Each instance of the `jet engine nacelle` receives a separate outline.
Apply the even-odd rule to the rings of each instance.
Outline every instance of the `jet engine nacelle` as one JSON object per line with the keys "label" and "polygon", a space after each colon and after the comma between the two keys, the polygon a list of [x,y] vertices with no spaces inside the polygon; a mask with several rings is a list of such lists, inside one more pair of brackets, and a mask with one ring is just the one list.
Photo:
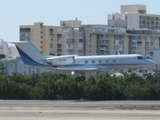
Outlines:
{"label": "jet engine nacelle", "polygon": [[74,56],[60,56],[58,57],[54,58],[56,57],[51,58],[47,58],[46,61],[48,64],[55,65],[55,66],[58,65],[69,65],[73,63],[74,63],[75,59],[74,61]]}

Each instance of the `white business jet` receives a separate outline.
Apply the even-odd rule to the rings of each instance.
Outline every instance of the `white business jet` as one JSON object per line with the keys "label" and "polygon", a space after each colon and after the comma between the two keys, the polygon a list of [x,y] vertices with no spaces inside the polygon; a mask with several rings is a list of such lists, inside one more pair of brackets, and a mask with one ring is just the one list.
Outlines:
{"label": "white business jet", "polygon": [[150,66],[155,65],[157,63],[149,59],[147,59],[141,55],[137,54],[119,55],[105,55],[85,56],[72,55],[54,56],[46,56],[40,53],[38,50],[31,42],[27,41],[21,41],[19,42],[11,42],[15,44],[18,51],[21,57],[24,64],[41,67],[43,67],[54,70],[59,71],[60,71],[61,74],[65,74],[63,73],[68,72],[72,75],[75,75],[76,77],[76,81],[81,81],[85,80],[84,72],[99,71],[105,71],[109,69],[128,68],[138,68]]}

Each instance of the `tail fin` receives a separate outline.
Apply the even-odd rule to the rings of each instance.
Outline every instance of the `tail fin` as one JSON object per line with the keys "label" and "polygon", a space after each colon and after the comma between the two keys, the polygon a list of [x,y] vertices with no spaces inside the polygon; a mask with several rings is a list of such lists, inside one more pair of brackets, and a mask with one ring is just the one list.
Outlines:
{"label": "tail fin", "polygon": [[45,56],[39,52],[39,51],[31,42],[27,41],[21,41],[19,42],[13,42],[11,43],[15,44],[18,51],[21,57],[23,62],[24,62],[24,64],[36,66],[42,66],[46,65],[44,62],[44,61],[46,58],[46,56]]}

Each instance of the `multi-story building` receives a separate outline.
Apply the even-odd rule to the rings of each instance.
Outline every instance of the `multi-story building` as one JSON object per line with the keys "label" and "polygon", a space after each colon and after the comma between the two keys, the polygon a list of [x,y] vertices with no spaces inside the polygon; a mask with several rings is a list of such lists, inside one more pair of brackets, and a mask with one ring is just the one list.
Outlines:
{"label": "multi-story building", "polygon": [[46,26],[42,24],[44,23],[34,23],[34,25],[24,25],[20,26],[20,41],[31,41],[41,53],[48,55],[50,54],[51,55],[59,55],[63,54],[63,51],[65,51],[61,48],[62,44],[62,40],[61,42],[62,36],[62,32],[60,28],[61,27],[55,26]]}
{"label": "multi-story building", "polygon": [[78,18],[75,18],[75,20],[61,20],[60,23],[60,27],[63,27],[63,29],[65,28],[76,27],[80,27],[78,26],[82,25],[82,21],[78,20]]}
{"label": "multi-story building", "polygon": [[150,29],[156,29],[160,30],[160,15],[152,14],[147,14],[147,12],[146,5],[121,5],[121,13],[117,13],[109,14],[108,17],[108,25],[112,27],[117,27],[133,29],[145,29],[143,28]]}
{"label": "multi-story building", "polygon": [[5,58],[3,59],[8,59],[9,57],[9,52],[8,47],[9,49],[8,43],[6,42],[2,39],[0,39],[0,59]]}
{"label": "multi-story building", "polygon": [[12,59],[17,57],[18,55],[19,57],[19,54],[16,47],[13,45],[11,46],[10,44],[8,48],[9,54],[8,52],[9,58],[10,59]]}
{"label": "multi-story building", "polygon": [[61,21],[60,24],[62,26],[50,26],[42,25],[44,24],[40,22],[38,23],[34,23],[34,25],[21,25],[20,28],[20,41],[31,41],[37,48],[41,53],[48,55],[63,55],[65,52],[65,50],[63,38],[63,30],[65,30],[72,26],[76,26],[81,25],[81,21],[77,20]]}
{"label": "multi-story building", "polygon": [[21,61],[21,57],[14,57],[14,58],[6,60],[3,60],[4,65],[5,67],[5,71],[7,75],[12,75],[12,73],[16,72],[27,75],[31,75],[35,73],[48,72],[52,70],[48,69],[45,69],[33,66],[31,66],[23,64],[22,59]]}

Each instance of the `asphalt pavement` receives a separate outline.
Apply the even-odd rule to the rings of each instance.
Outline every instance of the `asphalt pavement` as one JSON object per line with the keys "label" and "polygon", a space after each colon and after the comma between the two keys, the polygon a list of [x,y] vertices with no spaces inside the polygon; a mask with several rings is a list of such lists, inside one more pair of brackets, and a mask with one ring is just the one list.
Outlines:
{"label": "asphalt pavement", "polygon": [[0,120],[55,120],[53,119],[60,120],[91,120],[107,120],[105,119],[114,120],[159,120],[160,118],[160,101],[87,101],[71,100],[63,101],[65,100],[60,101],[40,100],[0,100]]}

